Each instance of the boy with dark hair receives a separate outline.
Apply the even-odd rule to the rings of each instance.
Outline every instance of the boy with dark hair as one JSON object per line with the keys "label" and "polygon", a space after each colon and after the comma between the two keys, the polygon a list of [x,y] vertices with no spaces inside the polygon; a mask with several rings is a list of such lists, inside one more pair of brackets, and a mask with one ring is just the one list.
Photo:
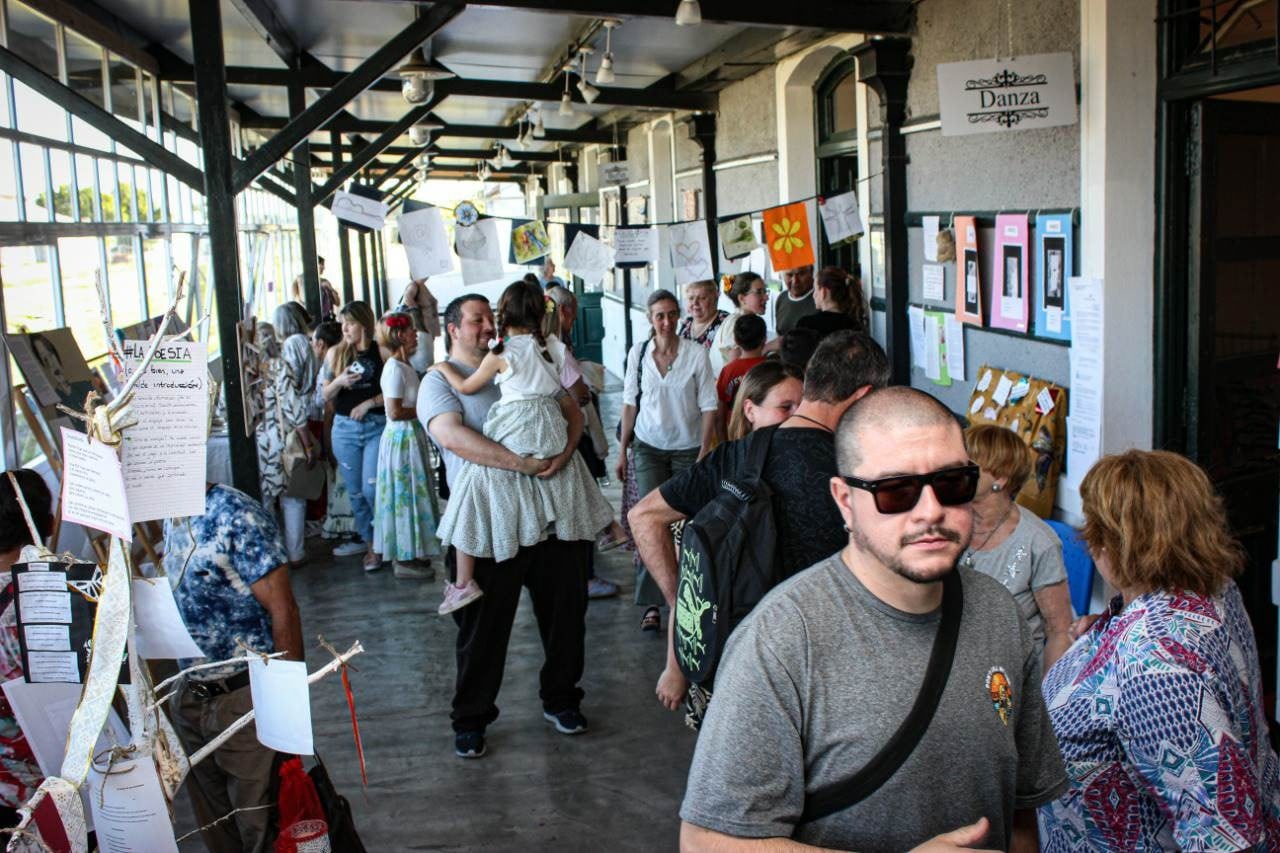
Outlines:
{"label": "boy with dark hair", "polygon": [[765,322],[760,316],[752,314],[743,314],[736,322],[733,331],[734,340],[741,353],[739,357],[728,363],[721,371],[716,386],[722,435],[727,425],[733,402],[744,375],[753,367],[765,360],[763,352],[767,332]]}

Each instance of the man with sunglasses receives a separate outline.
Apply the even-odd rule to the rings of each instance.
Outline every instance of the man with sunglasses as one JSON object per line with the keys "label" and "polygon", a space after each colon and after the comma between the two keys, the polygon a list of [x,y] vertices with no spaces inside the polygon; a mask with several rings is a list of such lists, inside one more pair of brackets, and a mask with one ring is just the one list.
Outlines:
{"label": "man with sunglasses", "polygon": [[[929,394],[896,386],[871,393],[844,414],[835,433],[839,475],[831,477],[827,490],[848,531],[846,547],[774,589],[733,632],[717,671],[715,697],[701,731],[682,808],[683,851],[829,848],[865,851],[946,850],[976,847],[1020,851],[1037,850],[1035,808],[1061,794],[1067,779],[1040,691],[1040,656],[1014,600],[998,582],[957,564],[973,533],[971,506],[980,471],[967,457],[960,428],[951,413]],[[959,616],[953,655],[934,715],[905,759],[863,799],[823,818],[803,819],[816,793],[845,781],[868,763],[893,737],[917,700],[940,627],[945,578],[949,597]]]}
{"label": "man with sunglasses", "polygon": [[[670,606],[674,606],[679,571],[669,530],[672,523],[691,518],[719,492],[722,482],[740,479],[746,470],[752,440],[770,440],[762,477],[775,493],[774,516],[778,531],[776,558],[781,577],[786,578],[840,549],[845,543],[840,516],[826,493],[828,480],[837,473],[834,430],[841,416],[860,397],[887,384],[890,370],[883,348],[867,334],[847,331],[831,334],[817,347],[807,367],[801,404],[773,433],[756,433],[721,446],[697,464],[667,481],[640,501],[628,516],[641,558]],[[667,665],[654,692],[665,707],[675,711],[684,699],[689,684],[680,671],[669,634]]]}

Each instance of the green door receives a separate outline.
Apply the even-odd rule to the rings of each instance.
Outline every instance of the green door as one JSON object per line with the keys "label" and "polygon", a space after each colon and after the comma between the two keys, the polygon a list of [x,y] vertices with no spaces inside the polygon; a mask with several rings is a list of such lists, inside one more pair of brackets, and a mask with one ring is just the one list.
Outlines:
{"label": "green door", "polygon": [[601,302],[602,294],[598,292],[578,294],[578,315],[573,328],[572,337],[572,344],[575,356],[581,361],[602,362],[602,342],[604,335],[603,316]]}

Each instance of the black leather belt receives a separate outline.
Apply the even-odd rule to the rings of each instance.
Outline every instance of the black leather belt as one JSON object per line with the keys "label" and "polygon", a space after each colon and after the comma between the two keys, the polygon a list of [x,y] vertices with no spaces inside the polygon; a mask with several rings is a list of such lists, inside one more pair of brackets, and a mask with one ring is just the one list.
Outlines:
{"label": "black leather belt", "polygon": [[209,700],[221,695],[225,695],[249,685],[251,680],[247,670],[224,679],[207,681],[188,680],[188,685],[192,692],[201,700]]}

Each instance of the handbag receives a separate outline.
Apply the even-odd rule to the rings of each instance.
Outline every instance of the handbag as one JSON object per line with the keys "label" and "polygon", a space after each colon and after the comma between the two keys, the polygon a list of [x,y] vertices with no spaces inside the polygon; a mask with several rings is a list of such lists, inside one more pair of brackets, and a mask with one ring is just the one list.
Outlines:
{"label": "handbag", "polygon": [[888,742],[853,776],[821,788],[806,799],[801,821],[806,823],[830,816],[853,806],[883,786],[901,766],[915,749],[931,722],[946,686],[952,665],[963,607],[963,592],[958,570],[954,570],[944,578],[941,621],[934,642],[921,688],[910,711]]}
{"label": "handbag", "polygon": [[367,853],[356,830],[349,803],[346,798],[337,792],[318,753],[314,757],[316,762],[308,774],[314,784],[327,820],[331,849],[345,853]]}
{"label": "handbag", "polygon": [[285,477],[285,494],[291,497],[314,500],[324,493],[326,482],[326,466],[318,462],[308,465],[306,450],[296,428],[288,434],[282,456],[282,461]]}

